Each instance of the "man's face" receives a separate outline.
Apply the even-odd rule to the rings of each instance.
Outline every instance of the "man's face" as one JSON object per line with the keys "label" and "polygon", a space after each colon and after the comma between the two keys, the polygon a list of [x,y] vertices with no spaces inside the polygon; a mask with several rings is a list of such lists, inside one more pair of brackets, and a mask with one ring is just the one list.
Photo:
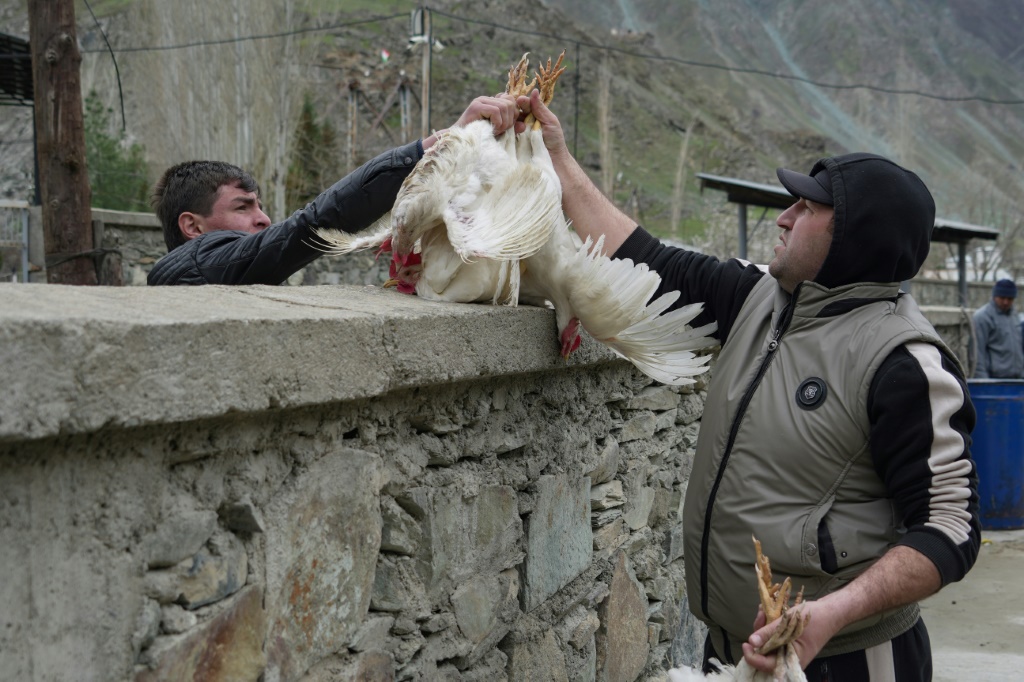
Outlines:
{"label": "man's face", "polygon": [[1009,312],[1012,307],[1015,299],[1011,297],[995,296],[993,299],[994,304],[1001,312],[1005,313]]}
{"label": "man's face", "polygon": [[269,218],[263,211],[256,192],[248,192],[235,185],[221,185],[218,190],[216,199],[208,216],[187,212],[179,216],[179,225],[186,238],[192,239],[206,233],[224,230],[232,230],[250,233],[257,233],[267,228],[270,224]]}
{"label": "man's face", "polygon": [[832,207],[805,199],[800,199],[777,218],[777,224],[782,230],[779,244],[774,247],[775,257],[769,265],[769,273],[778,280],[783,289],[792,293],[800,282],[814,279],[828,255],[832,239],[831,226],[834,214]]}

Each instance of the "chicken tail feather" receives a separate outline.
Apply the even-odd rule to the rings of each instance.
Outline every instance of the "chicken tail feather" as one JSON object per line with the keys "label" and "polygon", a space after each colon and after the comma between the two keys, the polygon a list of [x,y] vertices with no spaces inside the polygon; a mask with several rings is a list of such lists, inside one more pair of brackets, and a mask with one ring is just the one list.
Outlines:
{"label": "chicken tail feather", "polygon": [[363,231],[356,233],[349,233],[335,228],[314,228],[313,231],[318,241],[314,241],[311,246],[329,255],[342,255],[370,248],[381,246],[391,234],[391,212],[384,215]]}

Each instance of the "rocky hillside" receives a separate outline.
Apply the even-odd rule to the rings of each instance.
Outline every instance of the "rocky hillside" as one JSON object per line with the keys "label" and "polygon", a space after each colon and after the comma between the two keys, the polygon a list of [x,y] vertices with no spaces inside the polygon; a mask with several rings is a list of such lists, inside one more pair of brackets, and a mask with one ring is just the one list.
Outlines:
{"label": "rocky hillside", "polygon": [[[716,193],[699,195],[694,174],[701,171],[772,183],[776,165],[806,168],[821,155],[861,149],[885,154],[920,172],[933,189],[942,216],[1014,230],[1020,227],[1016,203],[1024,188],[1019,159],[1024,151],[1024,0],[861,0],[856,3],[810,4],[797,0],[636,0],[595,3],[585,0],[443,0],[431,3],[434,34],[444,47],[434,52],[431,73],[432,126],[447,126],[473,96],[499,91],[505,69],[525,50],[544,58],[566,49],[567,67],[552,106],[563,121],[569,144],[595,179],[623,207],[660,234],[697,240],[706,224],[733,218]],[[262,4],[260,0],[231,0],[215,11],[196,0],[182,0],[180,13],[155,0],[114,0],[96,6],[115,49],[212,41],[220,44],[161,51],[119,52],[130,137],[144,144],[154,172],[184,156],[217,155],[253,167],[271,189],[283,179],[302,96],[312,97],[321,120],[330,123],[343,143],[328,176],[403,140],[394,92],[401,79],[409,82],[414,135],[418,134],[421,48],[408,49],[409,13],[420,4],[406,0],[315,0]],[[83,62],[83,84],[97,89],[116,107],[113,71],[89,15],[79,8],[80,40],[95,49]],[[0,16],[18,26],[18,0],[3,0]],[[3,142],[26,133],[2,128]],[[6,166],[13,146],[0,146]],[[203,20],[180,26],[198,11]]]}

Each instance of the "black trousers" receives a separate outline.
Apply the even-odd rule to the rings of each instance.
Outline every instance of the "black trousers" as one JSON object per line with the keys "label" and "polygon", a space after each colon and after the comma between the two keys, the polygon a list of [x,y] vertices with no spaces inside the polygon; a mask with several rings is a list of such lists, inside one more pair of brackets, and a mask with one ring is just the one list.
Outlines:
{"label": "black trousers", "polygon": [[[912,628],[888,642],[868,649],[832,656],[816,658],[804,669],[808,682],[932,682],[932,661],[929,635],[923,621],[919,619]],[[723,659],[714,650],[708,637],[705,641],[703,666],[706,673],[712,671],[709,665],[709,658]],[[742,656],[739,651],[736,655],[737,660]]]}

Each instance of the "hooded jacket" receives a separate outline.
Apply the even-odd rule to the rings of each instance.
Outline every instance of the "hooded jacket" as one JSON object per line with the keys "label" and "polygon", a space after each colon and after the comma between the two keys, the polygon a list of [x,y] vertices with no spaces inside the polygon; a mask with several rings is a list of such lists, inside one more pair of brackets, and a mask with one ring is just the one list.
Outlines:
{"label": "hooded jacket", "polygon": [[155,265],[146,278],[149,285],[252,284],[279,284],[324,253],[315,246],[319,241],[313,228],[334,228],[354,233],[363,230],[392,208],[401,184],[423,155],[422,141],[417,141],[381,154],[340,180],[303,208],[285,220],[255,234],[237,231],[223,230],[203,234],[172,250]]}
{"label": "hooded jacket", "polygon": [[[687,489],[683,518],[688,602],[695,615],[706,623],[717,655],[732,663],[743,655],[738,645],[749,637],[758,606],[750,535],[758,536],[780,579],[787,575],[813,599],[841,588],[898,543],[914,547],[935,563],[944,584],[960,579],[974,563],[979,545],[976,472],[968,449],[975,416],[960,366],[898,283],[915,275],[927,253],[934,220],[934,202],[919,177],[873,154],[854,154],[820,160],[809,175],[827,169],[836,212],[831,247],[814,281],[800,283],[791,296],[758,267],[665,246],[638,227],[615,254],[646,263],[662,276],[661,292],[679,289],[681,304],[704,301],[706,310],[693,324],[717,320],[722,350],[708,391],[694,466]],[[820,651],[825,656],[871,647],[910,629],[919,615],[915,604],[849,626]]]}

